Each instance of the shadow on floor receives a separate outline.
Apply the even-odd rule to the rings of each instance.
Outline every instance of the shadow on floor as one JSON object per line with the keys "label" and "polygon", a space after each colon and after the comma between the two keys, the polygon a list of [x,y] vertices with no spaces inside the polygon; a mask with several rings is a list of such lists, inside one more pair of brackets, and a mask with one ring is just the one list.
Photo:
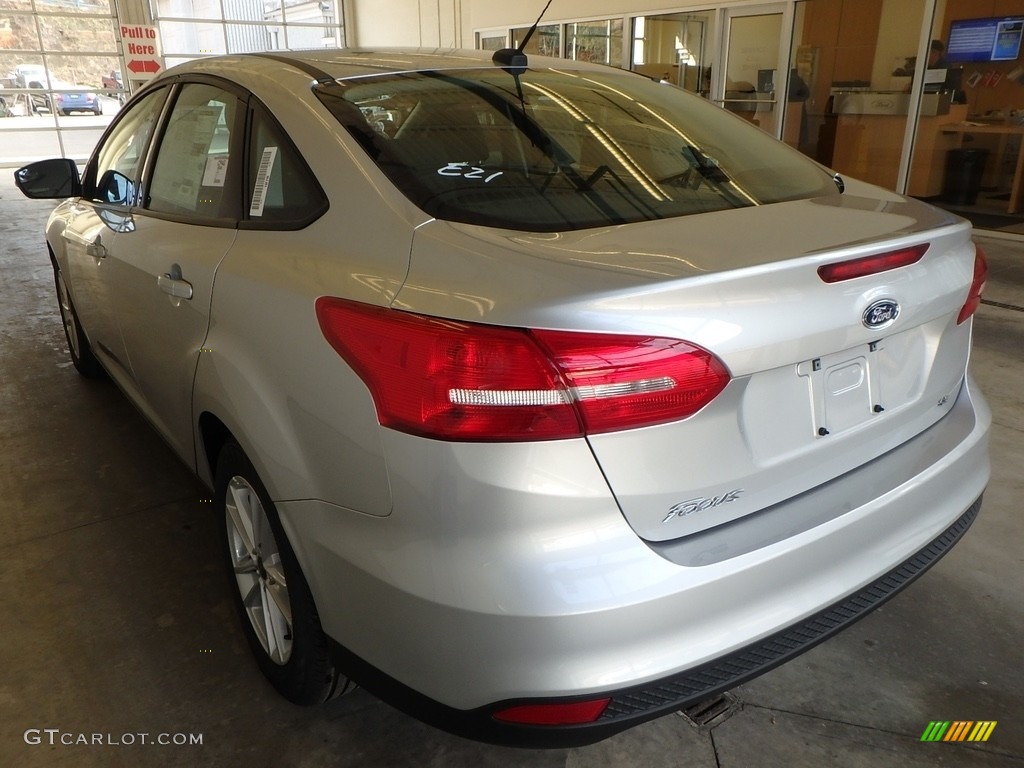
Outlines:
{"label": "shadow on floor", "polygon": [[982,190],[973,204],[969,205],[948,202],[939,197],[920,199],[970,220],[975,229],[990,230],[990,231],[1024,236],[1024,211],[1014,214],[1007,213],[1009,193],[993,190]]}

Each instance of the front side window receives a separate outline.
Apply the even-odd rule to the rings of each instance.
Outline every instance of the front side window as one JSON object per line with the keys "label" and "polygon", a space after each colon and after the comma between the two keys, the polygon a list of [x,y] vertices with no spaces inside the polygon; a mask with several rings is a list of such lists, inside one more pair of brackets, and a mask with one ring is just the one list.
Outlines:
{"label": "front side window", "polygon": [[158,149],[149,187],[146,207],[152,211],[192,218],[234,220],[239,217],[240,199],[238,185],[240,157],[232,157],[233,141],[244,108],[234,94],[213,85],[192,83],[182,87],[175,101]]}
{"label": "front side window", "polygon": [[86,172],[83,184],[83,196],[96,202],[111,205],[129,207],[135,204],[142,167],[142,160],[160,114],[168,89],[161,88],[151,92],[130,107],[128,111],[121,115],[97,150]]}
{"label": "front side window", "polygon": [[528,70],[521,76],[522,99],[513,76],[499,68],[450,72],[425,72],[341,81],[317,88],[318,96],[404,194],[427,213],[441,219],[528,231],[559,231],[673,217],[838,193],[828,174],[800,154],[702,100],[673,87],[621,72]]}

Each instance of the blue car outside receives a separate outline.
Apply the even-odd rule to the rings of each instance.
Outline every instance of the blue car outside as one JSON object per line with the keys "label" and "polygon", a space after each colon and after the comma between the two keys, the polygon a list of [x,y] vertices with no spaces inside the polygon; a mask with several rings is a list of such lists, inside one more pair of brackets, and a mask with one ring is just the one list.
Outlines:
{"label": "blue car outside", "polygon": [[67,115],[73,112],[91,112],[96,115],[102,115],[102,105],[99,97],[95,92],[79,89],[75,90],[73,86],[68,86],[69,90],[61,90],[54,93],[54,100],[57,112],[62,115]]}

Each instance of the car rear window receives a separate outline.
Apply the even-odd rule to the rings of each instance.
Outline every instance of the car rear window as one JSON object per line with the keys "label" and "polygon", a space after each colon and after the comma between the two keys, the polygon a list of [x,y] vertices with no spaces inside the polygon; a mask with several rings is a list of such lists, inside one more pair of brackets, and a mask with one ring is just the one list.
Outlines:
{"label": "car rear window", "polygon": [[562,231],[674,217],[839,193],[828,174],[801,154],[741,120],[684,91],[620,71],[527,70],[520,76],[521,95],[514,76],[498,67],[475,70],[431,71],[345,80],[315,87],[319,98],[362,145],[384,173],[412,202],[437,219],[528,231]]}

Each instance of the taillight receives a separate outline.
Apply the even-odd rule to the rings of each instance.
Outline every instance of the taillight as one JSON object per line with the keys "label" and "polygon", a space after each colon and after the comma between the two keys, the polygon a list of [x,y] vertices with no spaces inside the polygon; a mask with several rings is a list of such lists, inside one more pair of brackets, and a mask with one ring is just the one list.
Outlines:
{"label": "taillight", "polygon": [[817,271],[820,278],[827,283],[834,283],[887,271],[915,263],[921,259],[928,248],[927,243],[893,251],[820,266]]}
{"label": "taillight", "polygon": [[987,277],[987,261],[981,248],[976,245],[976,254],[975,258],[972,283],[965,303],[959,313],[957,324],[961,324],[974,314],[980,304]]}
{"label": "taillight", "polygon": [[652,337],[518,329],[451,321],[322,296],[316,303],[317,318],[325,338],[363,380],[373,396],[380,424],[402,431],[445,440],[500,441],[559,439],[663,423],[691,416],[716,397],[730,380],[724,365],[707,351],[681,340]]}
{"label": "taillight", "polygon": [[531,332],[548,351],[572,389],[587,433],[599,433],[678,420],[694,414],[717,396],[729,381],[729,375],[723,364],[708,351],[681,340],[656,337],[626,336],[538,330]]}

